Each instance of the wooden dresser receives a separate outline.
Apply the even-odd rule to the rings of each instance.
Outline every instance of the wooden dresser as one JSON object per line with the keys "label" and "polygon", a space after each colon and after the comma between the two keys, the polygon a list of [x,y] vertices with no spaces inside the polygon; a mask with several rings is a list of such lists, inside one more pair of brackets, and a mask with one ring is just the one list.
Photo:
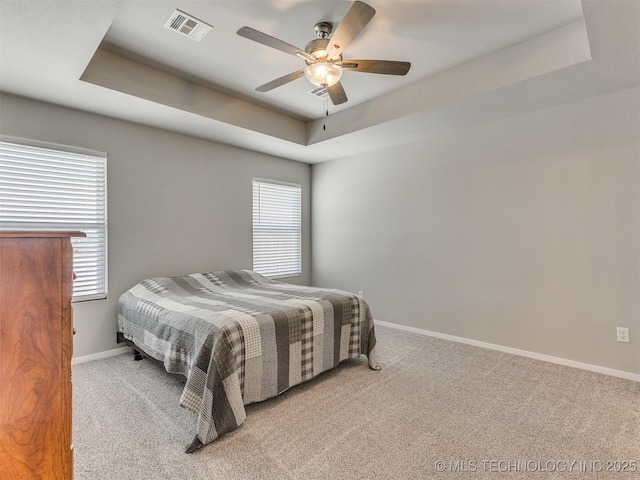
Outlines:
{"label": "wooden dresser", "polygon": [[79,232],[18,232],[0,231],[0,471],[2,480],[26,479],[67,480],[73,477],[71,359],[72,353],[72,315],[71,302],[73,277],[71,237],[85,236]]}

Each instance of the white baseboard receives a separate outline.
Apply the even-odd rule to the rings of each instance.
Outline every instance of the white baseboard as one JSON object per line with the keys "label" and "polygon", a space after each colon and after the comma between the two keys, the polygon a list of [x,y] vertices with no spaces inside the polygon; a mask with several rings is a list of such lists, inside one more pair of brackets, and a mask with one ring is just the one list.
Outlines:
{"label": "white baseboard", "polygon": [[640,374],[617,370],[562,358],[490,343],[475,340],[431,331],[421,329],[377,320],[374,320],[374,324],[423,335],[493,350],[562,365],[581,369],[639,382],[640,382]]}
{"label": "white baseboard", "polygon": [[123,347],[115,349],[79,357],[72,357],[72,365],[75,365],[95,360],[97,360],[115,356],[132,351],[130,347]]}

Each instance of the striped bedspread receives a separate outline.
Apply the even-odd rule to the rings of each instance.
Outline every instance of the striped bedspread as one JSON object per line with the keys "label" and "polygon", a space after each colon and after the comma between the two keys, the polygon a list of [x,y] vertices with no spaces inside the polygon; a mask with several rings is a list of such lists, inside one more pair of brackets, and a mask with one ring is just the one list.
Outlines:
{"label": "striped bedspread", "polygon": [[245,405],[275,396],[293,386],[304,382],[350,358],[372,354],[375,344],[373,321],[368,305],[358,296],[342,291],[293,285],[268,279],[252,271],[242,270],[196,274],[180,277],[147,279],[125,292],[119,299],[118,322],[120,332],[149,355],[162,362],[168,372],[184,374],[187,379],[180,401],[182,406],[198,414],[195,444],[206,444],[240,426],[245,420]]}

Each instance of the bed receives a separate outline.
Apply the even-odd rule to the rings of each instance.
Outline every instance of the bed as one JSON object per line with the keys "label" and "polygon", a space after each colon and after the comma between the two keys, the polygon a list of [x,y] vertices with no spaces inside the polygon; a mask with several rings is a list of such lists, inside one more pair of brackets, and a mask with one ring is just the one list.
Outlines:
{"label": "bed", "polygon": [[369,306],[362,298],[344,291],[294,285],[266,278],[250,270],[198,273],[184,276],[146,279],[123,294],[118,303],[118,338],[125,341],[135,349],[162,363],[167,372],[185,375],[186,380],[179,404],[197,414],[196,435],[186,452],[191,452],[239,427],[246,418],[245,405],[271,398],[336,366],[347,359],[368,355],[368,366],[376,371],[374,326]]}

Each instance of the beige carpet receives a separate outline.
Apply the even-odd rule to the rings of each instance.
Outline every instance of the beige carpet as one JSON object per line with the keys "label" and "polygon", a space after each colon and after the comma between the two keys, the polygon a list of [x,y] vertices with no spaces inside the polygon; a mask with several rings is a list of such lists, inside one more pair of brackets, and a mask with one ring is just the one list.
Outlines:
{"label": "beige carpet", "polygon": [[149,361],[134,362],[130,354],[78,365],[73,367],[75,471],[77,480],[124,479],[324,479],[589,478],[640,479],[640,383],[377,326],[378,358],[383,368],[379,373],[368,369],[365,360],[351,361],[274,399],[247,407],[247,420],[241,428],[193,454],[182,453],[195,432],[195,415],[178,406],[182,382]]}

